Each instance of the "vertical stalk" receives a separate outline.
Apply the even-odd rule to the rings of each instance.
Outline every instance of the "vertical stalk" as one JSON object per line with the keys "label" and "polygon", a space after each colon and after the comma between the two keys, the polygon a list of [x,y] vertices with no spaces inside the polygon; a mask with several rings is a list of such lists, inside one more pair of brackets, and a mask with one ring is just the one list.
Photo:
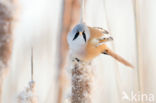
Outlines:
{"label": "vertical stalk", "polygon": [[14,18],[13,11],[15,11],[14,8],[14,3],[16,3],[12,0],[1,0],[0,3],[0,103],[2,102],[2,92],[3,82],[5,77],[8,70],[9,62],[11,56],[12,50],[12,34],[13,28],[12,30]]}
{"label": "vertical stalk", "polygon": [[80,62],[82,61],[77,62],[73,61],[72,74],[72,92],[71,103],[91,103],[91,88],[93,73],[90,65],[91,65],[90,63]]}
{"label": "vertical stalk", "polygon": [[59,41],[58,45],[59,43],[58,50],[59,53],[58,58],[59,56],[58,65],[59,70],[58,73],[58,81],[59,79],[58,87],[59,91],[58,89],[58,94],[57,103],[62,103],[63,94],[65,85],[65,78],[66,78],[65,74],[65,70],[64,68],[66,63],[66,59],[68,51],[68,47],[66,37],[67,39],[67,35],[72,26],[76,24],[79,21],[80,17],[79,19],[80,11],[80,4],[79,0],[63,0],[62,6],[61,17],[62,17],[60,21],[60,30],[59,28],[60,35],[58,37]]}
{"label": "vertical stalk", "polygon": [[137,73],[138,79],[137,77],[138,81],[138,89],[142,94],[143,90],[143,83],[142,76],[143,78],[142,74],[143,63],[142,59],[143,61],[142,56],[143,56],[141,50],[142,52],[141,47],[141,32],[140,27],[141,23],[140,18],[140,8],[141,4],[140,0],[133,0],[134,14],[135,23],[136,33],[136,47],[137,61]]}
{"label": "vertical stalk", "polygon": [[19,94],[18,99],[18,103],[38,103],[38,99],[35,92],[36,84],[33,78],[33,73],[34,73],[33,69],[34,71],[33,66],[33,48],[31,48],[31,81],[29,83],[28,87]]}

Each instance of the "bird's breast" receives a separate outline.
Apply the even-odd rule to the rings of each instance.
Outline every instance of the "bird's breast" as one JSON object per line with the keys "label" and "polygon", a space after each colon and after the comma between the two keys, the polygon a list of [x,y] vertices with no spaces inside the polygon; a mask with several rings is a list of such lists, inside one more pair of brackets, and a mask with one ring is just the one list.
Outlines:
{"label": "bird's breast", "polygon": [[83,46],[79,47],[75,47],[71,49],[70,48],[70,53],[71,53],[73,57],[81,59],[83,59],[85,54],[85,47]]}
{"label": "bird's breast", "polygon": [[89,41],[85,48],[85,54],[83,58],[85,61],[89,61],[93,59],[100,54],[101,54],[101,51],[97,50],[99,49]]}

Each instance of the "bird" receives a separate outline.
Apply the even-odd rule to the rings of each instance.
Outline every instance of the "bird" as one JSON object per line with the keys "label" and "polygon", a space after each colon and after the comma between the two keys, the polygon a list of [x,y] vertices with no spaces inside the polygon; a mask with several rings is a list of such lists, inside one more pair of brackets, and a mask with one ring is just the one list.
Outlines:
{"label": "bird", "polygon": [[75,25],[72,30],[68,33],[67,38],[68,46],[70,50],[70,52],[74,58],[78,61],[83,61],[85,62],[93,60],[93,59],[101,54],[109,55],[118,61],[125,65],[129,67],[133,68],[135,67],[126,60],[111,50],[111,48],[110,50],[106,44],[106,42],[114,40],[113,39],[113,38],[109,33],[108,31],[102,28],[98,27],[92,27],[88,26],[84,23],[80,23],[76,25]]}

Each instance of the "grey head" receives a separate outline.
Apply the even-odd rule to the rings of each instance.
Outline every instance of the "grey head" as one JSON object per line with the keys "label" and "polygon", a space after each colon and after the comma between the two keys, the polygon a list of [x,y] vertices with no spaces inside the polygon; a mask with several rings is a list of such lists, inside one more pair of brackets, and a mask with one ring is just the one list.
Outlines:
{"label": "grey head", "polygon": [[81,23],[82,24],[77,24],[71,31],[71,33],[70,31],[67,37],[67,39],[69,46],[70,49],[78,50],[84,47],[85,47],[85,44],[86,46],[88,39],[89,41],[90,35],[90,33],[88,28],[85,24]]}

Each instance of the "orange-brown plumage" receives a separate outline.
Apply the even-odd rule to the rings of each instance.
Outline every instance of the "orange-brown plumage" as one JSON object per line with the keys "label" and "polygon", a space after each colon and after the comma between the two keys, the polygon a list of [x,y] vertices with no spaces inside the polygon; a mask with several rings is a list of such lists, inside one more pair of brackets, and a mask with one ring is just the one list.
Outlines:
{"label": "orange-brown plumage", "polygon": [[[97,47],[95,42],[95,45],[93,41],[95,39],[97,39],[104,35],[102,32],[95,28],[89,27],[90,32],[91,36],[87,43],[86,47],[86,51],[85,55],[84,60],[88,60],[87,61],[92,59],[101,54],[102,53],[104,53],[111,56],[115,59],[122,63],[123,64],[132,68],[134,68],[133,65],[132,65],[127,61],[120,56],[118,55],[108,48],[106,44],[102,44],[98,46]],[[101,42],[106,42],[108,40],[106,39]],[[107,31],[106,31],[106,33],[109,33]],[[100,44],[101,41],[99,41]],[[106,35],[108,34],[106,34],[104,34]]]}
{"label": "orange-brown plumage", "polygon": [[88,27],[84,24],[77,24],[74,29],[69,33],[68,38],[68,43],[70,48],[72,52],[75,57],[80,59],[81,60],[85,61],[89,61],[93,59],[99,55],[103,53],[111,56],[115,59],[122,63],[123,64],[132,68],[134,67],[128,62],[120,56],[115,53],[111,50],[109,49],[105,43],[113,39],[106,30],[102,29],[103,28]]}

